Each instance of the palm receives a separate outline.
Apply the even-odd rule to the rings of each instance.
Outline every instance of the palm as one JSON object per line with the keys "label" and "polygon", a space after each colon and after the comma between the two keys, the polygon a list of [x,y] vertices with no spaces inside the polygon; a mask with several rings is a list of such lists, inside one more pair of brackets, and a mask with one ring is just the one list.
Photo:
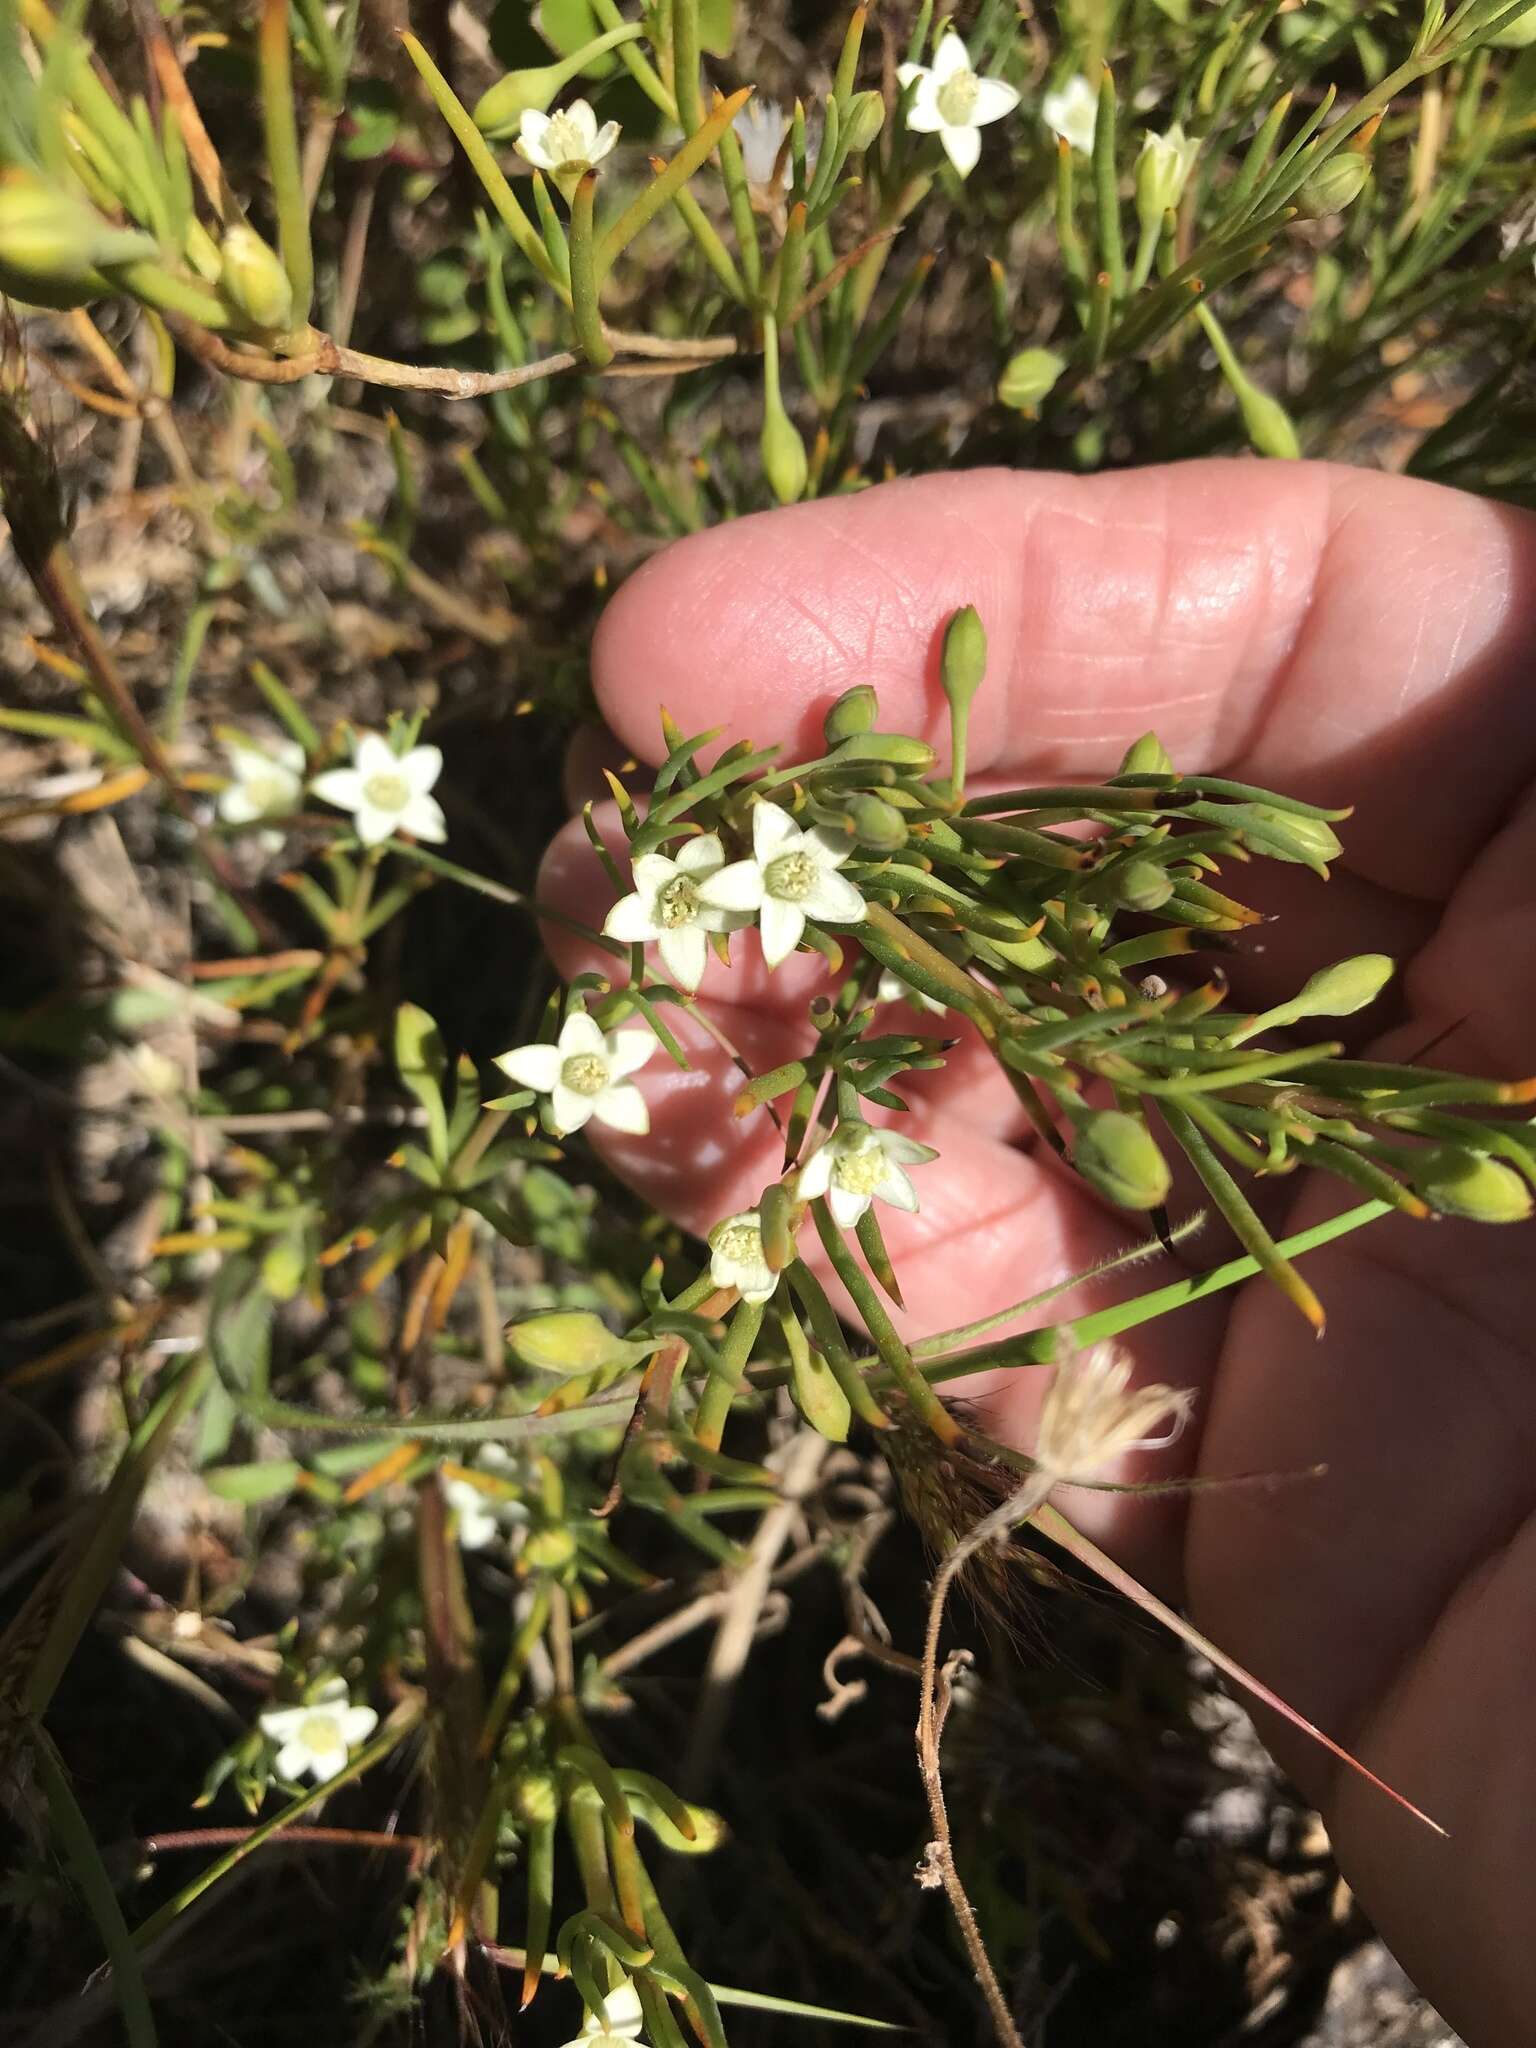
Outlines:
{"label": "palm", "polygon": [[[811,752],[824,706],[855,680],[878,685],[886,726],[943,734],[934,666],[938,625],[961,602],[983,610],[996,657],[973,727],[973,765],[987,778],[1109,770],[1130,738],[1154,725],[1180,767],[1221,767],[1319,800],[1357,803],[1342,867],[1326,890],[1287,871],[1245,1000],[1286,994],[1311,967],[1356,950],[1388,950],[1405,963],[1398,1050],[1446,1037],[1442,1058],[1465,1071],[1535,1072],[1536,718],[1524,693],[1536,632],[1522,622],[1521,590],[1536,567],[1536,526],[1430,487],[1320,468],[1210,464],[1083,483],[985,473],[896,486],[699,536],[639,575],[611,608],[595,653],[599,693],[621,739],[654,756],[658,694],[687,731],[716,725]],[[1325,1476],[1285,1487],[1207,1490],[1187,1509],[1080,1494],[1068,1509],[1137,1568],[1185,1593],[1198,1625],[1452,1831],[1445,1843],[1312,1751],[1287,1743],[1287,1758],[1324,1806],[1347,1871],[1404,1961],[1477,2047],[1523,2040],[1536,1977],[1529,1941],[1536,1812],[1529,1684],[1536,1638],[1536,1271],[1526,1233],[1392,1219],[1313,1256],[1307,1268],[1330,1313],[1325,1343],[1264,1286],[1149,1326],[1139,1356],[1146,1376],[1201,1384],[1203,1427],[1186,1454],[1204,1475],[1271,1473],[1327,1464]],[[917,1334],[986,1314],[1123,1244],[1127,1231],[1026,1149],[1012,1096],[977,1047],[962,1043],[942,1074],[918,1078],[910,1129],[942,1153],[920,1182],[923,1213],[887,1231]],[[651,1086],[653,1137],[611,1143],[614,1160],[660,1206],[697,1228],[752,1200],[780,1163],[766,1117],[731,1126],[739,1072],[716,1041],[694,1028],[695,1071]],[[704,987],[717,1026],[754,1069],[776,1065],[804,1043],[804,1000],[820,964],[798,955],[771,980],[739,941],[737,969]],[[552,853],[548,890],[592,910],[604,887],[581,838],[567,834]],[[1038,1380],[1022,1374],[992,1397],[995,1428],[1027,1446]],[[1297,1190],[1296,1228],[1337,1198],[1319,1184]]]}

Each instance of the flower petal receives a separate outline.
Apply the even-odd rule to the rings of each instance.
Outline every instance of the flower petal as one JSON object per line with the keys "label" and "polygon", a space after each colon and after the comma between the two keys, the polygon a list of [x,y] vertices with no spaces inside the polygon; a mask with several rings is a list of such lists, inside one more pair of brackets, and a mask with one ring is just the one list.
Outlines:
{"label": "flower petal", "polygon": [[302,1705],[263,1712],[258,1717],[258,1726],[262,1732],[276,1742],[285,1742],[293,1735],[309,1710]]}
{"label": "flower petal", "polygon": [[279,738],[269,743],[266,750],[277,763],[295,776],[302,776],[307,759],[304,747],[295,739]]}
{"label": "flower petal", "polygon": [[796,1191],[800,1199],[811,1200],[826,1194],[830,1181],[834,1155],[829,1146],[823,1143],[810,1157],[801,1168],[797,1176]]}
{"label": "flower petal", "polygon": [[976,95],[971,117],[973,125],[984,125],[1005,117],[1018,107],[1021,98],[1018,90],[1001,79],[988,77],[978,79]]}
{"label": "flower petal", "polygon": [[811,849],[820,867],[839,868],[853,856],[857,847],[847,839],[841,839],[817,826],[804,835],[807,848]]}
{"label": "flower petal", "polygon": [[931,74],[926,67],[914,61],[907,61],[898,66],[896,75],[900,86],[906,87]]}
{"label": "flower petal", "polygon": [[804,930],[806,915],[801,906],[768,896],[764,901],[759,914],[759,926],[764,960],[771,971],[794,951]]}
{"label": "flower petal", "polygon": [[558,1036],[558,1047],[564,1057],[583,1054],[590,1054],[606,1061],[607,1043],[604,1033],[586,1010],[578,1008],[569,1013]]}
{"label": "flower petal", "polygon": [[664,930],[660,936],[659,951],[667,971],[678,986],[690,992],[696,991],[702,980],[707,960],[707,939],[701,923]]}
{"label": "flower petal", "polygon": [[561,1048],[551,1044],[537,1043],[515,1048],[496,1057],[493,1063],[519,1085],[547,1095],[558,1083],[563,1063]]}
{"label": "flower petal", "polygon": [[614,1129],[633,1135],[646,1135],[650,1128],[649,1112],[644,1098],[637,1087],[626,1082],[605,1089],[592,1100],[592,1112],[598,1121]]}
{"label": "flower petal", "polygon": [[696,879],[712,873],[724,865],[725,856],[723,845],[718,835],[713,833],[705,833],[684,843],[675,857],[677,867]]}
{"label": "flower petal", "polygon": [[854,1229],[871,1205],[871,1196],[842,1188],[833,1181],[828,1192],[828,1204],[834,1219],[842,1229]]}
{"label": "flower petal", "polygon": [[324,801],[346,810],[356,810],[362,801],[362,776],[356,767],[343,767],[325,771],[313,778],[310,785],[311,792]]}
{"label": "flower petal", "polygon": [[341,1717],[341,1731],[349,1749],[367,1740],[378,1724],[378,1713],[366,1704],[346,1708]]}
{"label": "flower petal", "polygon": [[381,810],[364,799],[354,811],[354,825],[358,838],[366,846],[378,845],[389,839],[400,821],[400,812],[393,810]]}
{"label": "flower petal", "polygon": [[412,791],[423,794],[431,790],[440,776],[443,764],[442,750],[437,746],[424,744],[413,748],[400,760],[398,769]]}
{"label": "flower petal", "polygon": [[279,1777],[289,1780],[295,1780],[307,1774],[315,1775],[311,1753],[304,1743],[294,1740],[285,1744],[279,1751],[275,1759],[274,1768]]}
{"label": "flower petal", "polygon": [[776,1290],[782,1276],[771,1271],[764,1262],[761,1266],[741,1264],[735,1270],[735,1282],[742,1299],[749,1303],[758,1304],[768,1301]]}
{"label": "flower petal", "polygon": [[640,855],[633,863],[633,873],[637,892],[651,900],[676,877],[679,864],[665,855],[649,853]]}
{"label": "flower petal", "polygon": [[951,28],[943,36],[933,57],[932,70],[934,77],[942,82],[958,74],[971,69],[971,62],[964,40]]}
{"label": "flower petal", "polygon": [[216,806],[219,817],[226,823],[237,826],[251,823],[261,816],[263,807],[256,804],[245,784],[239,781],[232,781],[219,795]]}
{"label": "flower petal", "polygon": [[918,1196],[909,1177],[899,1165],[891,1161],[877,1191],[881,1200],[893,1207],[910,1214],[917,1214],[919,1206]]}
{"label": "flower petal", "polygon": [[661,934],[651,912],[652,896],[637,891],[618,900],[607,913],[602,929],[604,934],[627,943],[646,943],[656,940]]}
{"label": "flower petal", "polygon": [[606,1037],[603,1056],[613,1079],[622,1080],[645,1066],[657,1050],[659,1042],[650,1027],[635,1027],[618,1031]]}
{"label": "flower petal", "polygon": [[413,792],[397,819],[397,828],[420,840],[436,843],[444,841],[447,836],[445,816],[440,805],[435,798],[423,792]]}
{"label": "flower petal", "polygon": [[[804,899],[804,913],[821,921],[839,923],[857,923],[865,920],[867,909],[864,898],[854,884],[838,873],[825,870],[819,873],[813,886]],[[766,918],[767,905],[762,915]]]}
{"label": "flower petal", "polygon": [[596,133],[588,151],[588,164],[596,164],[610,154],[618,139],[621,131],[619,122],[609,119]]}
{"label": "flower petal", "polygon": [[579,98],[564,110],[565,119],[578,131],[582,139],[582,155],[589,162],[592,158],[598,132],[596,116],[589,102],[583,98]]}
{"label": "flower petal", "polygon": [[941,145],[959,175],[964,178],[974,169],[980,154],[981,142],[979,129],[974,126],[959,127],[946,125],[940,131]]}
{"label": "flower petal", "polygon": [[758,910],[765,899],[762,872],[756,860],[746,860],[733,863],[719,870],[698,885],[700,897],[704,904],[717,910],[746,913]]}
{"label": "flower petal", "polygon": [[358,736],[354,752],[354,765],[364,781],[375,775],[399,776],[401,772],[401,761],[385,738],[377,733],[365,732]]}
{"label": "flower petal", "polygon": [[763,798],[754,804],[752,812],[753,854],[758,864],[765,864],[790,845],[798,841],[801,834],[792,816],[780,806]]}
{"label": "flower petal", "polygon": [[944,120],[939,110],[937,97],[939,83],[930,72],[923,72],[919,78],[908,105],[905,116],[906,125],[912,131],[918,133],[936,133],[944,127]]}
{"label": "flower petal", "polygon": [[552,1121],[562,1136],[571,1135],[583,1128],[593,1115],[596,1097],[573,1090],[558,1082],[550,1092]]}
{"label": "flower petal", "polygon": [[881,1129],[876,1135],[878,1145],[888,1158],[900,1164],[918,1164],[928,1162],[939,1156],[937,1149],[909,1138],[899,1132]]}

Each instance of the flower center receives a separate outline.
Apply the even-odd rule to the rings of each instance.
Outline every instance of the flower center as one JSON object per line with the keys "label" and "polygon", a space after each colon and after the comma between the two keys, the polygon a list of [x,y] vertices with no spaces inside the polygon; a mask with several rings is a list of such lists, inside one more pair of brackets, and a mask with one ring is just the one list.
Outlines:
{"label": "flower center", "polygon": [[938,112],[946,125],[962,127],[970,125],[979,93],[979,80],[974,71],[967,69],[953,74],[939,87],[936,98]]}
{"label": "flower center", "polygon": [[553,116],[545,133],[544,147],[551,160],[562,168],[573,167],[587,163],[588,140],[580,123],[562,112]]}
{"label": "flower center", "polygon": [[886,1176],[887,1164],[883,1153],[876,1144],[841,1154],[834,1165],[832,1178],[842,1190],[858,1196],[873,1196],[878,1192]]}
{"label": "flower center", "polygon": [[565,1059],[561,1071],[561,1079],[564,1086],[581,1096],[596,1096],[608,1085],[609,1073],[606,1062],[595,1053],[580,1053]]}
{"label": "flower center", "polygon": [[298,1727],[298,1739],[311,1753],[317,1755],[332,1754],[346,1747],[335,1716],[329,1713],[317,1711],[306,1715]]}
{"label": "flower center", "polygon": [[810,894],[818,878],[818,864],[810,853],[798,849],[783,853],[770,862],[764,872],[765,887],[771,896],[792,903],[801,902]]}
{"label": "flower center", "polygon": [[700,906],[697,887],[686,875],[678,875],[666,883],[657,895],[655,910],[656,922],[665,930],[675,929],[693,922]]}
{"label": "flower center", "polygon": [[385,771],[370,775],[363,784],[363,798],[374,809],[391,812],[403,810],[409,799],[409,787],[402,775]]}
{"label": "flower center", "polygon": [[713,1239],[713,1248],[726,1260],[738,1265],[760,1265],[763,1261],[763,1250],[760,1230],[751,1224],[735,1223],[720,1230]]}

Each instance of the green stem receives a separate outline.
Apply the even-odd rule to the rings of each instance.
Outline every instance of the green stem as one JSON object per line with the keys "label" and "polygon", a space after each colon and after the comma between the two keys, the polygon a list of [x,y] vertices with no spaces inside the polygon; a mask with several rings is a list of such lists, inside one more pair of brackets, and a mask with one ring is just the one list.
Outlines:
{"label": "green stem", "polygon": [[698,8],[700,0],[674,0],[672,29],[673,39],[673,82],[678,121],[685,135],[691,134],[701,125],[702,115],[699,91],[700,52]]}
{"label": "green stem", "polygon": [[599,301],[599,280],[593,210],[598,175],[589,169],[579,180],[572,202],[570,245],[572,308],[578,341],[591,366],[600,369],[612,360],[614,352],[604,333]]}
{"label": "green stem", "polygon": [[860,1314],[884,1364],[888,1367],[915,1413],[942,1443],[954,1443],[960,1434],[958,1426],[919,1369],[886,1312],[879,1297],[841,1233],[825,1201],[818,1199],[811,1206],[817,1230],[829,1261]]}
{"label": "green stem", "polygon": [[1117,301],[1125,295],[1126,278],[1116,156],[1116,97],[1112,74],[1106,64],[1102,73],[1092,158],[1097,215],[1098,238],[1102,267],[1108,273],[1111,296]]}
{"label": "green stem", "polygon": [[308,207],[305,196],[292,82],[288,0],[264,0],[258,35],[258,74],[268,166],[279,230],[279,250],[292,289],[294,330],[302,332],[308,322],[313,295],[313,260]]}
{"label": "green stem", "polygon": [[747,1364],[763,1320],[764,1305],[742,1301],[736,1308],[727,1333],[717,1352],[716,1369],[703,1389],[695,1418],[694,1434],[698,1442],[711,1450],[718,1450],[731,1407],[744,1380]]}

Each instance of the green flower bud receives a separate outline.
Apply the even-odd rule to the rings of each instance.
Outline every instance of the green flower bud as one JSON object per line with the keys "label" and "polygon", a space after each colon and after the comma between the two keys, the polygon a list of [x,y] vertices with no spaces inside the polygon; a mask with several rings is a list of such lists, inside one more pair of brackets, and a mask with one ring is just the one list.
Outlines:
{"label": "green flower bud", "polygon": [[643,34],[640,24],[628,24],[595,38],[556,64],[524,69],[506,75],[484,93],[472,113],[475,124],[490,140],[510,140],[517,136],[524,111],[545,112],[561,88],[607,51]]}
{"label": "green flower bud", "polygon": [[1349,207],[1361,193],[1370,175],[1371,165],[1367,157],[1355,151],[1343,151],[1335,154],[1323,162],[1301,186],[1296,196],[1297,208],[1303,216],[1314,219],[1323,219],[1340,213]]}
{"label": "green flower bud", "polygon": [[1235,396],[1250,442],[1259,453],[1278,459],[1299,459],[1301,452],[1295,429],[1283,405],[1254,383],[1243,368],[1209,306],[1199,304],[1195,313],[1211,342],[1224,375]]}
{"label": "green flower bud", "polygon": [[530,1568],[545,1572],[558,1572],[575,1560],[577,1549],[576,1539],[570,1530],[561,1524],[533,1531],[522,1546],[521,1557]]}
{"label": "green flower bud", "polygon": [[1170,1170],[1148,1128],[1139,1117],[1116,1109],[1086,1113],[1077,1125],[1072,1153],[1073,1164],[1093,1188],[1121,1207],[1139,1210],[1154,1209],[1166,1199],[1171,1183]]}
{"label": "green flower bud", "polygon": [[520,1361],[530,1367],[567,1376],[579,1376],[598,1371],[631,1366],[649,1354],[650,1346],[637,1344],[616,1336],[593,1312],[572,1310],[542,1314],[509,1327],[507,1341]]}
{"label": "green flower bud", "polygon": [[828,746],[836,746],[845,740],[867,733],[873,726],[878,713],[878,697],[873,687],[862,683],[846,691],[835,701],[824,718],[823,733]]}
{"label": "green flower bud", "polygon": [[250,226],[239,222],[225,234],[221,247],[222,265],[218,286],[231,307],[256,329],[281,331],[287,327],[293,316],[293,295],[290,281],[276,252]]}
{"label": "green flower bud", "polygon": [[513,1786],[511,1803],[515,1817],[525,1828],[547,1826],[558,1818],[561,1808],[559,1785],[550,1772],[538,1771],[520,1776]]}
{"label": "green flower bud", "polygon": [[1038,347],[1024,350],[1014,355],[1006,365],[999,380],[997,394],[999,401],[1010,408],[1025,411],[1033,410],[1049,395],[1066,366],[1065,358],[1051,349]]}
{"label": "green flower bud", "polygon": [[1513,1223],[1523,1221],[1532,1214],[1533,1200],[1531,1190],[1517,1172],[1504,1163],[1452,1146],[1444,1146],[1426,1155],[1410,1179],[1414,1188],[1431,1207],[1441,1214],[1483,1223]]}
{"label": "green flower bud", "polygon": [[900,810],[882,798],[869,792],[857,791],[848,795],[844,807],[855,837],[860,844],[880,853],[895,852],[905,845],[908,835],[906,822]]}
{"label": "green flower bud", "polygon": [[1365,954],[1344,960],[1314,974],[1292,1002],[1285,1007],[1297,1016],[1348,1016],[1364,1009],[1376,999],[1394,974],[1394,961],[1384,954]]}
{"label": "green flower bud", "polygon": [[804,440],[775,396],[766,406],[760,446],[763,469],[772,490],[781,504],[791,504],[802,497],[807,482],[809,465]]}
{"label": "green flower bud", "polygon": [[873,731],[851,736],[835,749],[837,759],[882,762],[914,772],[925,773],[932,769],[937,759],[935,751],[928,743],[907,735]]}
{"label": "green flower bud", "polygon": [[884,124],[886,110],[883,96],[876,90],[867,90],[854,94],[843,117],[842,137],[850,154],[866,151],[878,137]]}
{"label": "green flower bud", "polygon": [[946,626],[943,643],[941,667],[942,685],[952,705],[958,702],[968,706],[984,679],[988,653],[986,632],[975,606],[967,605],[954,613]]}
{"label": "green flower bud", "polygon": [[307,1264],[304,1244],[301,1238],[285,1234],[276,1239],[265,1254],[261,1264],[262,1287],[274,1301],[285,1302],[292,1300],[303,1283]]}
{"label": "green flower bud", "polygon": [[851,1408],[848,1398],[821,1353],[804,1344],[792,1350],[790,1391],[796,1407],[812,1428],[829,1441],[836,1443],[846,1442],[851,1424]]}
{"label": "green flower bud", "polygon": [[1486,38],[1487,43],[1494,47],[1513,49],[1523,49],[1536,42],[1536,4],[1496,33]]}
{"label": "green flower bud", "polygon": [[1127,750],[1121,762],[1118,772],[1122,776],[1134,774],[1174,774],[1171,758],[1155,732],[1149,731],[1136,740]]}
{"label": "green flower bud", "polygon": [[1343,846],[1327,821],[1285,811],[1259,803],[1231,807],[1230,821],[1256,852],[1287,862],[1306,865],[1326,878],[1327,862],[1338,857]]}
{"label": "green flower bud", "polygon": [[1199,144],[1195,138],[1187,136],[1180,122],[1174,121],[1165,135],[1146,132],[1136,166],[1135,191],[1138,215],[1143,227],[1150,232],[1160,224],[1165,213],[1178,207],[1198,154]]}
{"label": "green flower bud", "polygon": [[114,228],[70,189],[56,186],[24,168],[13,168],[0,175],[0,288],[28,303],[65,308],[79,305],[113,288],[98,266],[154,258],[158,246],[149,234]]}
{"label": "green flower bud", "polygon": [[1174,883],[1166,868],[1158,863],[1147,859],[1137,858],[1125,862],[1111,871],[1106,880],[1113,885],[1113,901],[1126,909],[1137,912],[1152,912],[1164,906],[1172,896]]}

